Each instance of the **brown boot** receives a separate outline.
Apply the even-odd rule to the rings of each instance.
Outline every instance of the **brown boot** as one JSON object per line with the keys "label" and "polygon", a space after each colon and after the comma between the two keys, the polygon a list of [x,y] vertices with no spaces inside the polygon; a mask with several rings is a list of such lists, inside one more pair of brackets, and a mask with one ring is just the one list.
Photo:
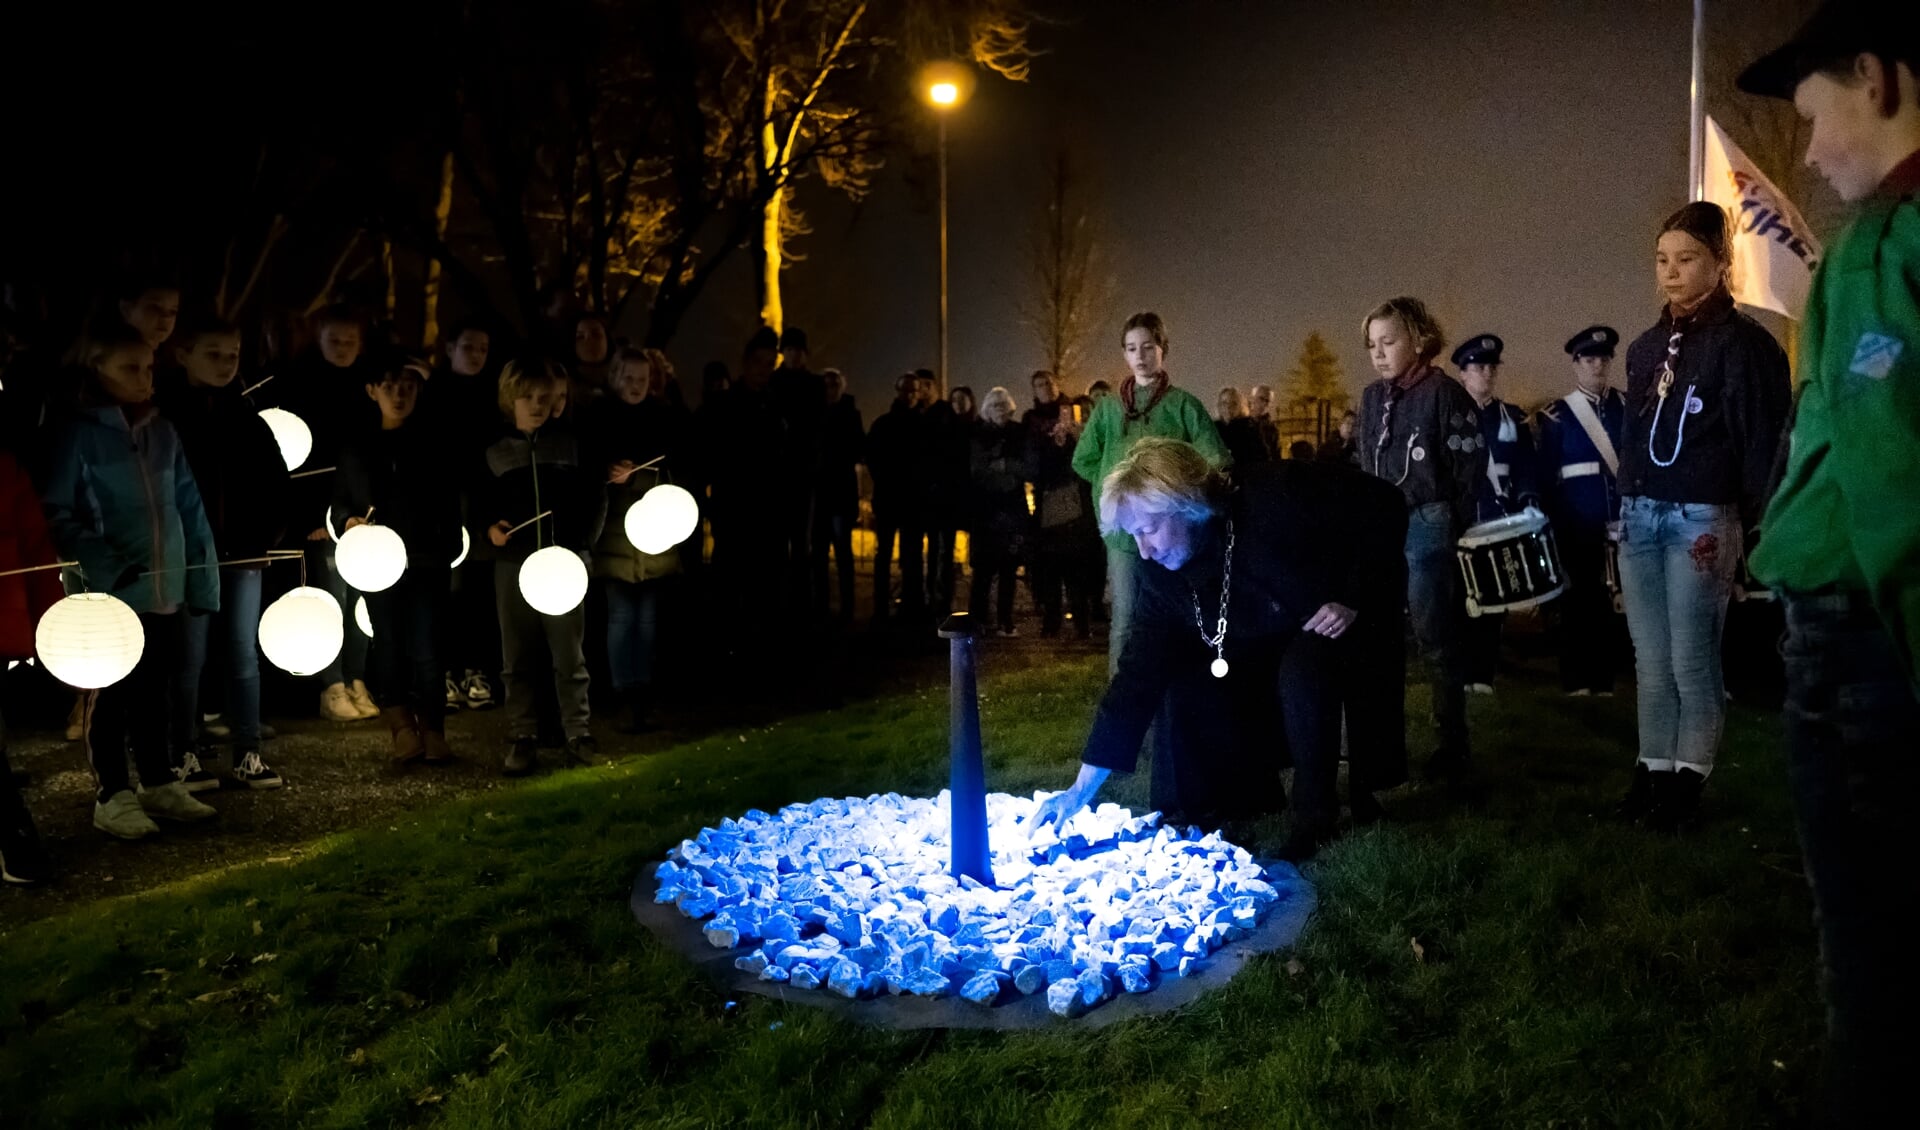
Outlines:
{"label": "brown boot", "polygon": [[452,763],[455,759],[455,754],[446,741],[443,730],[426,728],[423,726],[419,733],[424,745],[424,760],[429,765],[438,765]]}
{"label": "brown boot", "polygon": [[388,726],[392,735],[393,745],[391,760],[396,766],[403,766],[421,759],[425,752],[425,744],[412,711],[406,707],[387,707],[380,710],[381,716]]}

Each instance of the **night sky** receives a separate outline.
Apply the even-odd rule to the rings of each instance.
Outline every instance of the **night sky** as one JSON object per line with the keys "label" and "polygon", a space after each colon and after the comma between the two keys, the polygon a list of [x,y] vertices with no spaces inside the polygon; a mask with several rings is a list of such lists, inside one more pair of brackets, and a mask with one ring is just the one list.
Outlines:
{"label": "night sky", "polygon": [[[1569,387],[1563,341],[1588,323],[1609,322],[1631,339],[1656,317],[1651,253],[1658,222],[1685,200],[1690,6],[1680,0],[1571,4],[1456,3],[1228,4],[1116,0],[1072,25],[1047,30],[1029,84],[987,79],[951,125],[953,382],[1011,387],[1023,406],[1040,351],[1018,315],[1027,280],[1026,229],[1042,200],[1040,165],[1058,131],[1069,133],[1096,175],[1117,299],[1097,343],[1097,376],[1117,377],[1119,324],[1133,309],[1158,309],[1171,327],[1170,372],[1210,403],[1217,388],[1279,379],[1311,330],[1321,330],[1339,355],[1354,394],[1371,378],[1359,340],[1359,319],[1374,302],[1405,292],[1428,300],[1453,341],[1491,331],[1507,340],[1503,396],[1531,406]],[[910,184],[898,161],[857,209],[810,185],[800,199],[816,227],[788,278],[788,318],[812,332],[815,366],[845,368],[868,416],[885,404],[894,374],[932,361],[935,348],[935,230],[928,188]],[[742,255],[670,349],[684,372],[710,357],[736,358],[754,312],[748,259]]]}

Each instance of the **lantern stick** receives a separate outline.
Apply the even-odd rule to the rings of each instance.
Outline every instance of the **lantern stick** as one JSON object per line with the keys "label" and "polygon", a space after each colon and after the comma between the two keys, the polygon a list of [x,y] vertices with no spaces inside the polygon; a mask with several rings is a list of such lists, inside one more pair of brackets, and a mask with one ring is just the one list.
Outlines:
{"label": "lantern stick", "polygon": [[144,577],[168,573],[255,563],[270,563],[298,558],[304,559],[304,550],[274,550],[263,556],[229,560],[190,566],[177,567],[165,570],[155,570],[145,571],[137,575]]}
{"label": "lantern stick", "polygon": [[76,561],[61,561],[52,563],[0,571],[0,577],[19,575],[33,572],[70,567],[77,567],[80,563]]}
{"label": "lantern stick", "polygon": [[331,466],[327,467],[317,468],[290,474],[289,478],[294,479],[312,476],[335,471],[336,467]]}
{"label": "lantern stick", "polygon": [[506,536],[510,536],[517,531],[542,519],[551,515],[552,511],[550,509],[541,512],[528,520],[510,528],[506,533]]}
{"label": "lantern stick", "polygon": [[250,395],[259,388],[272,381],[277,374],[270,374],[254,384],[243,389],[240,395],[245,396]]}

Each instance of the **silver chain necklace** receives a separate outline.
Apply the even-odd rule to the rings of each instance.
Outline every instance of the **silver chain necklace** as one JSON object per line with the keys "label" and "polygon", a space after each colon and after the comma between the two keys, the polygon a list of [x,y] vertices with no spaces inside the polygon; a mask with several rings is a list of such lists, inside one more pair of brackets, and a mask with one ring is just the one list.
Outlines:
{"label": "silver chain necklace", "polygon": [[1224,643],[1228,627],[1228,603],[1230,591],[1232,554],[1235,542],[1233,523],[1230,517],[1227,524],[1226,546],[1219,611],[1215,633],[1210,636],[1206,631],[1204,616],[1197,589],[1190,588],[1193,598],[1196,624],[1204,644],[1215,651],[1215,657],[1210,666],[1211,673],[1217,678],[1225,678],[1230,668],[1224,657]]}

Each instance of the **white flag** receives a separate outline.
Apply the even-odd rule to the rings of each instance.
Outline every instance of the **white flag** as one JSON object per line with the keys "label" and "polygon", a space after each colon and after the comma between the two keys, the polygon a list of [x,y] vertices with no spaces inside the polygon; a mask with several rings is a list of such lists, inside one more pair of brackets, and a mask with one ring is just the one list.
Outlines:
{"label": "white flag", "polygon": [[1708,116],[1704,160],[1705,198],[1723,207],[1732,218],[1735,231],[1731,292],[1737,302],[1771,310],[1797,320],[1803,308],[1822,248],[1791,201],[1732,143],[1718,123]]}

